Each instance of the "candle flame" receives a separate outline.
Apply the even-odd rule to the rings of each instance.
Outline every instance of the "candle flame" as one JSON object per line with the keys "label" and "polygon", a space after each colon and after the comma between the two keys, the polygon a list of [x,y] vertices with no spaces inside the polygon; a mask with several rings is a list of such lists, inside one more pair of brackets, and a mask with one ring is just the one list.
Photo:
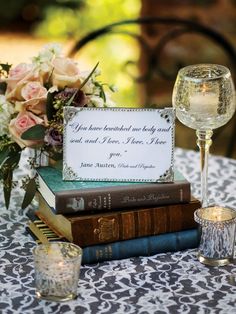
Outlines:
{"label": "candle flame", "polygon": [[64,265],[63,261],[60,261],[58,264],[59,267],[63,267]]}
{"label": "candle flame", "polygon": [[202,92],[205,94],[208,90],[208,88],[206,84],[204,83],[202,86]]}

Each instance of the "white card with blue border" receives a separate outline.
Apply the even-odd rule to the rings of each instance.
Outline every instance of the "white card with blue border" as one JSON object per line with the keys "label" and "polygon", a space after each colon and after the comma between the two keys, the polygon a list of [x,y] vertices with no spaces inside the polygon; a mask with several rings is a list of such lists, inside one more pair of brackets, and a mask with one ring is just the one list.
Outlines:
{"label": "white card with blue border", "polygon": [[175,122],[175,113],[173,108],[154,109],[109,108],[88,108],[64,107],[64,113],[63,161],[63,180],[93,181],[152,182],[169,182],[173,181],[173,161]]}

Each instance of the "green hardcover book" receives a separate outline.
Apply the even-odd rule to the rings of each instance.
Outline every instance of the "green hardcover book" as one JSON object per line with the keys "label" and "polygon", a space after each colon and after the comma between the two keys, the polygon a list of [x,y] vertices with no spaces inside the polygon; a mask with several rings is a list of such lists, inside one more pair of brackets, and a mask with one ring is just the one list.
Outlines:
{"label": "green hardcover book", "polygon": [[175,171],[174,182],[165,183],[109,182],[101,182],[95,181],[91,182],[73,181],[62,181],[62,171],[52,167],[40,167],[37,169],[39,184],[38,189],[40,193],[46,200],[49,205],[55,213],[60,214],[76,213],[89,210],[91,211],[98,210],[107,211],[125,208],[131,208],[148,207],[160,205],[185,203],[189,202],[191,197],[190,184],[179,171]]}

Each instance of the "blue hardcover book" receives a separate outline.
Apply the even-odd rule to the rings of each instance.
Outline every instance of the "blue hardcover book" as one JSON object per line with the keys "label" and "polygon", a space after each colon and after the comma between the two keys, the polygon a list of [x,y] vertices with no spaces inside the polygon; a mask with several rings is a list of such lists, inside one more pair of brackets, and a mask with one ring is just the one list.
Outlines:
{"label": "blue hardcover book", "polygon": [[62,214],[77,213],[89,210],[98,210],[109,211],[114,209],[147,207],[171,204],[188,203],[191,197],[190,184],[179,171],[175,171],[174,178],[174,182],[166,183],[154,183],[120,182],[100,182],[96,181],[92,182],[70,181],[62,181],[62,171],[52,167],[41,167],[37,169],[39,185],[38,190],[56,214]]}
{"label": "blue hardcover book", "polygon": [[174,252],[197,247],[199,243],[199,232],[197,228],[188,230],[171,233],[162,234],[160,235],[143,237],[129,240],[116,242],[102,245],[96,245],[83,248],[83,253],[82,264],[88,264],[106,261],[111,260],[116,260],[134,257],[143,256],[149,256],[154,255],[160,253],[170,252]]}

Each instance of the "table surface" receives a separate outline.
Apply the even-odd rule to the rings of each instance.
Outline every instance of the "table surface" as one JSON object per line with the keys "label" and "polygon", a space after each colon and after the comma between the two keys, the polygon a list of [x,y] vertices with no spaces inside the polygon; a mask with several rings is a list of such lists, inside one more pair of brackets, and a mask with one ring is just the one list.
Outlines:
{"label": "table surface", "polygon": [[[78,283],[78,298],[72,301],[61,303],[39,300],[35,297],[34,274],[32,253],[35,243],[25,230],[27,219],[25,212],[20,209],[19,191],[15,191],[12,196],[10,210],[5,210],[3,204],[3,198],[1,194],[0,240],[0,313],[5,314],[17,313],[22,314],[35,313],[40,314],[55,313],[119,313],[123,314],[140,313],[144,314],[149,313],[236,313],[236,265],[232,264],[222,267],[209,267],[202,264],[196,259],[196,249],[173,253],[159,254],[149,257],[140,257],[83,266],[81,270],[80,279]],[[229,159],[217,156],[210,156],[209,163],[209,201],[236,209],[236,160]],[[192,184],[192,192],[198,198],[200,193],[199,153],[192,151],[187,151],[177,148],[175,154],[175,164],[178,168]]]}

